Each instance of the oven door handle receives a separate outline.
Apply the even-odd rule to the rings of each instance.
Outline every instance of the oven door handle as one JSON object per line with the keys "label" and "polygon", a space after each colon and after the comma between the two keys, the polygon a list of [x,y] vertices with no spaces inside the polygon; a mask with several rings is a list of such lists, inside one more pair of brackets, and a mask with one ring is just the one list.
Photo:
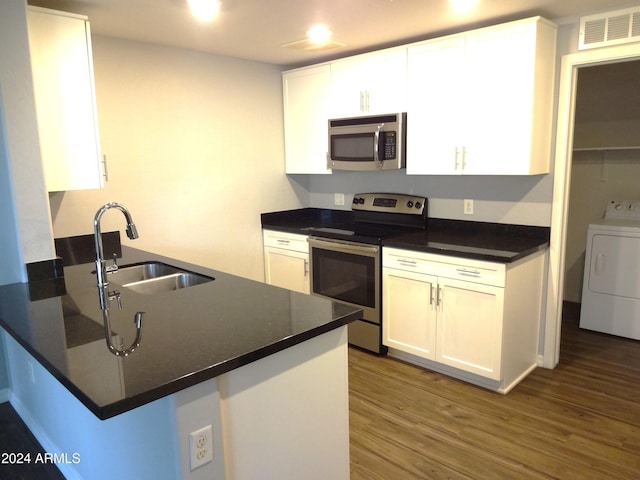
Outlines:
{"label": "oven door handle", "polygon": [[342,251],[352,253],[377,254],[379,251],[379,245],[370,245],[354,243],[346,241],[321,239],[316,237],[309,237],[308,242],[311,247],[315,246],[321,248],[337,251]]}

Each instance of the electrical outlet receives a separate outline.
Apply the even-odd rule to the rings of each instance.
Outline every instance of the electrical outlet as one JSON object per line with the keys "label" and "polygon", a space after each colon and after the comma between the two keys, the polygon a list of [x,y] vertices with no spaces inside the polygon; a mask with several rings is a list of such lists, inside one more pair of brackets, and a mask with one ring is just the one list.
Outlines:
{"label": "electrical outlet", "polygon": [[334,201],[335,205],[344,205],[345,199],[344,194],[342,193],[335,193],[334,196]]}
{"label": "electrical outlet", "polygon": [[200,429],[192,432],[189,435],[190,467],[191,471],[192,471],[212,461],[213,459],[213,445],[212,426],[208,425]]}
{"label": "electrical outlet", "polygon": [[474,210],[474,201],[471,199],[464,199],[464,206],[463,208],[464,214],[471,215],[473,214]]}

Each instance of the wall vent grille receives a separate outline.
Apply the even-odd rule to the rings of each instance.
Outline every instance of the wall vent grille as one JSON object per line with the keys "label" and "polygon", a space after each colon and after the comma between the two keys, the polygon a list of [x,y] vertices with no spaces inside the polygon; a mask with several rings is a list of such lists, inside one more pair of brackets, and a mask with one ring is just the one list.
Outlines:
{"label": "wall vent grille", "polygon": [[582,17],[580,23],[579,50],[636,42],[640,42],[640,7],[635,7]]}

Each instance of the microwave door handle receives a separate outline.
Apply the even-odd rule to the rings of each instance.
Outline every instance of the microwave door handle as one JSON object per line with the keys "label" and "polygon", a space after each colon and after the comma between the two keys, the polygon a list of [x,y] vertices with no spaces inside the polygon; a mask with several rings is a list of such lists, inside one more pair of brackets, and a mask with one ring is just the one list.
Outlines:
{"label": "microwave door handle", "polygon": [[377,161],[379,170],[383,168],[383,162],[380,157],[380,134],[384,126],[384,122],[378,125],[376,130],[374,134],[374,160]]}

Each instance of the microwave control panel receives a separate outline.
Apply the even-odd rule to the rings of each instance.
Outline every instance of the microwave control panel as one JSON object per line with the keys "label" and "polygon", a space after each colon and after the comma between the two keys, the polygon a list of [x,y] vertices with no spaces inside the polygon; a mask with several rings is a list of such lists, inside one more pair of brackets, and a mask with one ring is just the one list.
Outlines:
{"label": "microwave control panel", "polygon": [[384,160],[391,160],[396,158],[397,135],[395,131],[383,132],[383,155]]}

